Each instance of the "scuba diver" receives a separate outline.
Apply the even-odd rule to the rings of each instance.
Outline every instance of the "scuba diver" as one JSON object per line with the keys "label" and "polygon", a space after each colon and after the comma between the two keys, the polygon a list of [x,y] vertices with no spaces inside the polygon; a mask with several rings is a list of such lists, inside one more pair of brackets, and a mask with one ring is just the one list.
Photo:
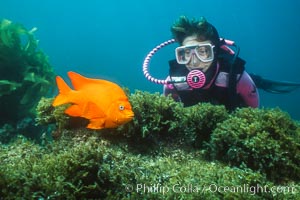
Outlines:
{"label": "scuba diver", "polygon": [[[171,95],[174,100],[181,102],[186,106],[191,106],[201,102],[207,102],[217,105],[223,105],[229,110],[233,110],[238,107],[251,107],[255,108],[259,106],[259,94],[257,89],[263,89],[269,92],[278,93],[282,93],[289,92],[300,86],[300,83],[282,82],[278,82],[265,79],[257,75],[248,74],[245,70],[245,61],[239,57],[239,47],[232,41],[220,38],[217,29],[203,17],[198,20],[193,19],[189,20],[186,16],[182,16],[172,25],[171,30],[174,38],[163,43],[154,48],[147,56],[144,61],[143,70],[145,77],[152,82],[164,85],[163,90],[164,95]],[[177,42],[181,45],[175,49],[175,55],[176,59],[169,61],[169,76],[164,80],[156,79],[150,75],[148,69],[150,60],[156,52],[165,46]]]}

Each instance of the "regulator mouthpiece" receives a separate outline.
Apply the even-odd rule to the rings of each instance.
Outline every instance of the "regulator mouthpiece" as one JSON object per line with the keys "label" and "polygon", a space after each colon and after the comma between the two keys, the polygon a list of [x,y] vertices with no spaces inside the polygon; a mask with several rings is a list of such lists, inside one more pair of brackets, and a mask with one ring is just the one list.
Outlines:
{"label": "regulator mouthpiece", "polygon": [[190,87],[195,88],[202,88],[204,85],[206,81],[206,77],[205,75],[202,71],[198,70],[193,70],[189,72],[187,76],[187,82]]}

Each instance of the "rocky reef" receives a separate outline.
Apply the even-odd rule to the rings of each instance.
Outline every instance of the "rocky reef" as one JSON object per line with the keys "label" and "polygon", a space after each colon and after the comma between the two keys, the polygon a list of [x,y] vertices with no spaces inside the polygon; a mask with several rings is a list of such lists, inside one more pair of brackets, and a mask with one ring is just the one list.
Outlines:
{"label": "rocky reef", "polygon": [[62,199],[66,198],[77,199],[295,199],[299,198],[299,140],[299,123],[292,120],[288,114],[278,109],[259,109],[241,108],[229,114],[223,106],[216,106],[209,104],[200,104],[186,108],[167,97],[142,91],[137,91],[129,96],[135,115],[134,121],[117,128],[94,131],[84,128],[86,123],[85,119],[72,119],[63,113],[67,106],[54,108],[51,105],[53,98],[43,98],[37,106],[37,122],[45,126],[53,126],[51,130],[52,138],[43,137],[42,142],[38,144],[23,137],[19,137],[9,145],[2,145],[0,151],[0,186],[1,190],[0,196],[10,199],[14,197],[49,199]]}

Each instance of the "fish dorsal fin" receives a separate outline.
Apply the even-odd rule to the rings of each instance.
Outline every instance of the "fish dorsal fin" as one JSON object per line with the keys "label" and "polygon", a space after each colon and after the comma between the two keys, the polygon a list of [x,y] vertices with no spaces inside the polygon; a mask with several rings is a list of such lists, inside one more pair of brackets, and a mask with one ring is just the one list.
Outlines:
{"label": "fish dorsal fin", "polygon": [[87,78],[86,78],[79,74],[71,71],[67,73],[69,74],[68,75],[70,79],[75,90],[80,90],[81,87],[85,85],[86,85],[87,81],[88,82]]}
{"label": "fish dorsal fin", "polygon": [[70,71],[69,70],[68,75],[69,77],[75,90],[79,90],[85,86],[85,85],[90,84],[113,84],[108,81],[103,80],[99,79],[95,79],[87,78],[77,73]]}

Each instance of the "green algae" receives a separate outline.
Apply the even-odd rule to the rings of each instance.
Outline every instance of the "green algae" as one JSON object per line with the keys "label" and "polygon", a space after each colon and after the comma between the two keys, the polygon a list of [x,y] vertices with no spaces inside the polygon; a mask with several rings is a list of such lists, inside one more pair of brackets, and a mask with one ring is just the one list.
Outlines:
{"label": "green algae", "polygon": [[209,152],[212,158],[226,162],[233,166],[237,166],[243,168],[249,168],[266,174],[269,179],[278,182],[283,182],[290,179],[300,181],[300,133],[299,124],[291,119],[288,114],[278,109],[259,109],[243,108],[237,110],[227,119],[217,126],[217,128],[212,133]]}
{"label": "green algae", "polygon": [[0,97],[4,95],[10,94],[12,92],[18,89],[21,85],[22,84],[18,83],[12,81],[4,80],[0,80]]}
{"label": "green algae", "polygon": [[0,101],[1,115],[6,117],[1,117],[0,122],[0,126],[3,126],[8,123],[15,127],[16,123],[26,117],[30,117],[34,118],[36,106],[42,96],[46,96],[53,89],[54,83],[54,73],[52,67],[49,62],[48,58],[38,46],[38,40],[36,39],[34,34],[37,29],[36,26],[30,30],[26,29],[22,24],[16,23],[6,19],[0,20]]}
{"label": "green algae", "polygon": [[[270,189],[276,185],[268,181],[264,176],[249,169],[245,170],[230,167],[218,162],[206,162],[198,151],[192,151],[188,152],[180,149],[175,149],[167,145],[165,151],[155,156],[138,154],[134,153],[123,143],[115,144],[89,132],[85,132],[84,136],[64,137],[50,145],[42,147],[23,138],[19,138],[9,146],[1,146],[0,151],[1,164],[0,169],[0,195],[6,199],[22,198],[27,199],[84,199],[231,199],[235,198],[242,199],[271,199],[275,197],[279,199],[296,197],[296,194],[286,193],[256,192],[250,189],[238,192],[216,192],[216,186],[234,187],[239,186],[247,188],[261,186]],[[300,187],[291,183],[285,187],[291,187],[299,191]],[[158,190],[153,189],[157,186]]]}
{"label": "green algae", "polygon": [[55,123],[58,129],[58,130],[62,130],[66,128],[68,128],[70,117],[64,114],[64,110],[70,105],[64,105],[57,107],[53,107],[52,104],[54,98],[48,98],[42,97],[36,107],[36,111],[37,115],[35,120],[38,125],[46,125],[50,124]]}
{"label": "green algae", "polygon": [[[28,195],[38,194],[44,198],[57,194],[56,198],[63,198],[69,195],[73,198],[128,199],[295,199],[299,198],[299,133],[300,127],[298,122],[292,120],[288,114],[278,109],[263,109],[241,108],[229,114],[223,106],[216,106],[204,103],[186,108],[179,103],[174,102],[170,97],[165,97],[157,93],[137,91],[129,96],[136,117],[130,122],[115,129],[92,131],[74,125],[71,118],[67,117],[63,112],[66,107],[58,107],[54,109],[51,105],[53,99],[44,99],[39,103],[37,119],[42,125],[53,124],[57,127],[60,137],[54,137],[55,141],[50,143],[43,154],[43,165],[52,166],[48,162],[53,162],[53,166],[57,171],[50,169],[45,170],[56,175],[34,194],[29,188]],[[48,172],[39,172],[35,174],[44,174]],[[229,190],[224,192],[221,188]],[[65,186],[61,189],[58,185]],[[220,191],[215,191],[220,186]]]}

